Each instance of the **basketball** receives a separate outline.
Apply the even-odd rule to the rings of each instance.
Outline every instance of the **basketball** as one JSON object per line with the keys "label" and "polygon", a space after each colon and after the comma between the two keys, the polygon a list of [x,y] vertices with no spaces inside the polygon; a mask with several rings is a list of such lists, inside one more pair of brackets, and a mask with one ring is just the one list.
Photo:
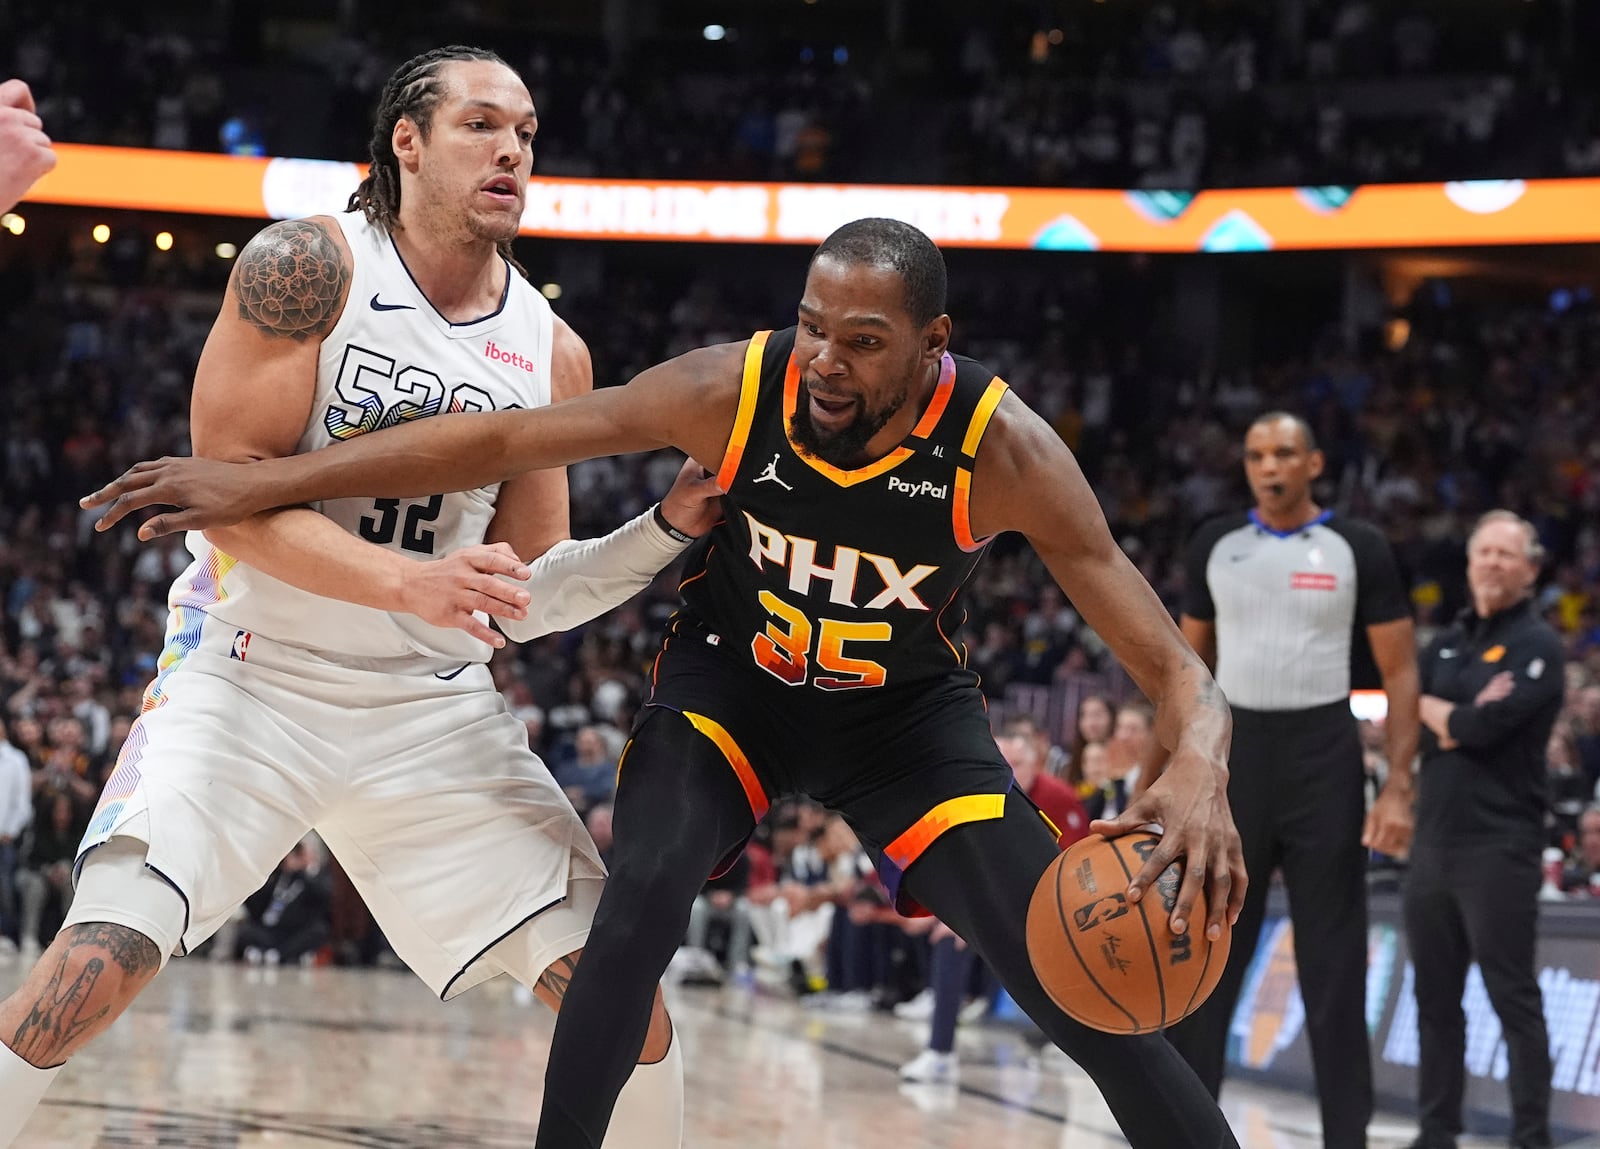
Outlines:
{"label": "basketball", "polygon": [[1213,991],[1227,962],[1231,933],[1226,927],[1216,943],[1203,936],[1207,910],[1204,892],[1196,899],[1187,933],[1175,936],[1168,926],[1180,884],[1180,867],[1172,864],[1137,904],[1126,901],[1126,889],[1160,839],[1155,833],[1135,832],[1110,840],[1096,834],[1075,843],[1049,866],[1032,895],[1026,929],[1027,945],[1034,971],[1054,1003],[1080,1023],[1110,1033],[1133,1034],[1157,1031],[1192,1013]]}

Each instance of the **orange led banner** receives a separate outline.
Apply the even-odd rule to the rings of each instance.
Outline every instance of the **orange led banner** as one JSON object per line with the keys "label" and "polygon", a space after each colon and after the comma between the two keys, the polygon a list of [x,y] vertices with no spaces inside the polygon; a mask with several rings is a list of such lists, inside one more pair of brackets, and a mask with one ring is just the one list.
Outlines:
{"label": "orange led banner", "polygon": [[[815,243],[841,224],[865,216],[891,216],[916,224],[944,246],[1083,251],[1209,252],[1600,242],[1600,179],[1467,181],[1461,183],[1215,190],[1196,193],[1141,191],[596,180],[535,177],[529,188],[521,231],[529,236],[702,242]],[[251,217],[287,218],[341,210],[365,168],[353,163],[281,158],[255,158],[62,144],[59,165],[29,195],[36,202]]]}

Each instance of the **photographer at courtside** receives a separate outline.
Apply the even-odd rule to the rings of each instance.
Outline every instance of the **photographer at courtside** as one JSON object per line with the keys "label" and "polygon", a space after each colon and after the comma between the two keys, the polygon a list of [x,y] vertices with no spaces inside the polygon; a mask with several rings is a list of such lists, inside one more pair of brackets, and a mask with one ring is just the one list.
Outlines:
{"label": "photographer at courtside", "polygon": [[1414,964],[1420,1035],[1419,1096],[1421,1135],[1411,1149],[1454,1149],[1462,1127],[1466,1032],[1462,998],[1469,966],[1476,960],[1508,1047],[1513,1149],[1548,1149],[1551,1067],[1541,993],[1534,970],[1546,794],[1545,749],[1564,696],[1563,643],[1534,609],[1531,594],[1544,555],[1533,526],[1510,511],[1496,510],[1480,518],[1468,542],[1468,580],[1473,606],[1433,641],[1421,658],[1422,763],[1414,842],[1403,904],[1409,947]]}

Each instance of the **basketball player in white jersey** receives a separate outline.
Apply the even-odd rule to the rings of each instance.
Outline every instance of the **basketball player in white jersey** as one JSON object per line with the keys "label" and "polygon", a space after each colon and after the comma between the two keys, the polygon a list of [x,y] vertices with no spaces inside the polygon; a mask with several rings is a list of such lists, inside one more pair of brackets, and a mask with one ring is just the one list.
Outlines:
{"label": "basketball player in white jersey", "polygon": [[[205,940],[310,827],[320,830],[398,953],[441,998],[508,972],[557,1009],[588,933],[605,871],[591,840],[493,685],[486,661],[504,639],[487,624],[491,613],[514,639],[578,625],[632,596],[716,518],[715,485],[686,468],[665,503],[600,540],[570,541],[565,471],[540,471],[493,487],[417,500],[345,500],[266,513],[234,527],[189,536],[194,562],[175,584],[161,668],[80,848],[77,896],[64,928],[20,989],[0,1005],[0,1148],[12,1144],[62,1062],[106,1028],[167,962]],[[196,373],[191,426],[197,454],[233,461],[283,456],[442,411],[536,407],[592,388],[588,351],[509,258],[532,162],[535,111],[523,82],[499,58],[478,49],[444,48],[405,63],[385,87],[373,141],[373,170],[344,215],[281,223],[265,229],[241,254]],[[658,993],[648,1036],[605,1143],[613,1149],[679,1146],[682,1114],[682,1062]]]}

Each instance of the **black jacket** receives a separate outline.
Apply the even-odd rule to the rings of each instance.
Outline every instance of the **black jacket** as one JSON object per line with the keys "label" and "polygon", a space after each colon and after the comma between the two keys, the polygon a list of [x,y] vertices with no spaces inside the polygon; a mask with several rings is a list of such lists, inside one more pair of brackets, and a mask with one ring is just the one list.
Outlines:
{"label": "black jacket", "polygon": [[[1456,704],[1449,721],[1449,733],[1459,746],[1441,751],[1437,738],[1425,726],[1421,736],[1422,764],[1415,841],[1426,846],[1512,842],[1536,848],[1542,843],[1547,802],[1546,746],[1562,703],[1564,687],[1563,650],[1559,636],[1535,612],[1529,599],[1485,619],[1469,610],[1432,642],[1420,659],[1421,692]],[[1514,679],[1509,697],[1477,706],[1473,699],[1499,672],[1510,672]]]}

